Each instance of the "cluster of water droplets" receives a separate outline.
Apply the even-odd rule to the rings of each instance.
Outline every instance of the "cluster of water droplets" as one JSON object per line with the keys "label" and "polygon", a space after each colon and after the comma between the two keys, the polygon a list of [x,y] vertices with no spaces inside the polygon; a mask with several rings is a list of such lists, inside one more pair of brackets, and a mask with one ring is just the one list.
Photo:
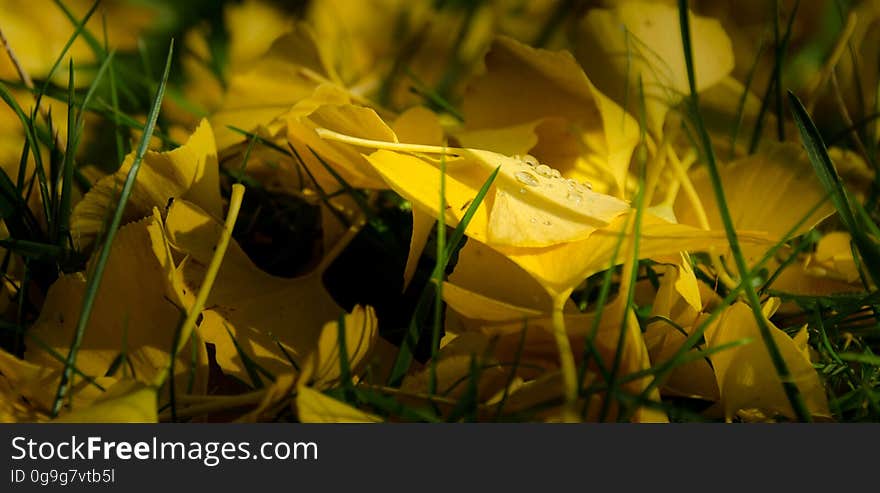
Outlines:
{"label": "cluster of water droplets", "polygon": [[520,162],[523,168],[513,175],[522,186],[519,191],[524,195],[527,191],[527,187],[537,187],[541,185],[541,181],[536,174],[549,180],[546,184],[547,187],[552,189],[556,186],[564,187],[563,189],[566,193],[566,199],[577,205],[581,204],[584,198],[584,194],[588,191],[592,190],[592,185],[586,182],[582,183],[570,178],[569,179],[563,178],[562,174],[558,170],[541,163],[533,156],[527,154],[524,156],[512,156]]}

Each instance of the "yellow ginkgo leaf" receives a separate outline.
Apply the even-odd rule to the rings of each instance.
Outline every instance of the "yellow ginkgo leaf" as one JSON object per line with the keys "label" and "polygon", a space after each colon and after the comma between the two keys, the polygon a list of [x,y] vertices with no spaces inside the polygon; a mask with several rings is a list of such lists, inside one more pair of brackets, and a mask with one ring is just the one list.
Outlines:
{"label": "yellow ginkgo leaf", "polygon": [[[459,82],[465,77],[451,77],[450,67],[459,67],[454,70],[465,71],[476,63],[491,38],[494,25],[492,4],[473,4],[463,8],[449,8],[433,2],[394,0],[371,0],[364,2],[345,0],[322,0],[309,3],[306,17],[315,30],[323,51],[338,72],[344,84],[355,92],[370,96],[374,100],[395,108],[406,108],[423,103],[421,92],[412,90],[415,86],[436,87],[440,93],[459,94]],[[462,23],[467,23],[468,29],[461,30]],[[454,32],[461,35],[450,36]]]}
{"label": "yellow ginkgo leaf", "polygon": [[[57,84],[66,87],[68,78],[67,66],[70,60],[74,60],[77,71],[74,81],[78,87],[87,87],[94,78],[95,70],[84,69],[98,62],[95,51],[83,36],[72,37],[76,30],[76,21],[72,21],[59,5],[39,4],[25,0],[1,0],[0,5],[0,23],[3,27],[3,34],[22,67],[34,80],[46,78],[61,53],[65,52],[65,57],[60,60],[63,70],[56,70],[53,79]],[[122,51],[136,49],[138,41],[148,28],[155,22],[160,10],[152,4],[119,0],[111,0],[101,4],[104,14],[99,11],[93,14],[84,27],[91,33],[105,33],[109,42],[108,48]],[[77,21],[83,18],[94,2],[87,0],[69,0],[63,5]],[[18,72],[9,57],[4,54],[0,59],[0,76],[5,80],[18,80]],[[102,24],[103,16],[114,21]],[[66,51],[65,46],[69,41],[73,42]]]}
{"label": "yellow ginkgo leaf", "polygon": [[[541,316],[544,312],[537,310],[521,307],[493,299],[446,282],[443,288],[443,299],[451,307],[465,320],[477,320],[495,322],[509,322]],[[466,321],[463,325],[467,326]]]}
{"label": "yellow ginkgo leaf", "polygon": [[[314,352],[326,323],[335,321],[343,312],[323,286],[321,268],[298,278],[281,278],[270,275],[258,269],[235,241],[231,241],[202,314],[202,320],[196,332],[202,340],[215,346],[217,362],[224,371],[244,381],[250,381],[248,369],[250,363],[274,375],[295,372],[295,366],[303,363],[308,355]],[[189,256],[179,267],[189,291],[196,291],[201,284],[223,226],[192,203],[177,199],[169,209],[165,224],[165,230],[174,249]],[[375,334],[375,317],[369,307],[353,315],[351,327],[345,327],[353,348],[361,347],[353,341],[364,341],[362,334]]]}
{"label": "yellow ginkgo leaf", "polygon": [[[518,354],[520,366],[518,374],[528,382],[547,378],[559,369],[558,347],[553,335],[554,323],[548,315],[521,320],[502,322],[491,320],[493,314],[490,310],[485,313],[479,333],[491,340],[492,358],[501,362],[514,361]],[[594,348],[601,356],[607,368],[614,360],[621,329],[624,330],[623,349],[619,363],[620,375],[625,375],[650,368],[648,352],[637,321],[631,311],[626,311],[627,321],[623,323],[622,316],[626,312],[620,309],[620,301],[607,306],[593,341]],[[587,338],[591,336],[594,319],[594,314],[569,313],[564,315],[566,332],[571,346],[575,350],[576,362],[581,362]],[[562,398],[563,387],[558,379],[553,379],[554,385],[542,390],[531,398],[539,396],[546,402]],[[666,420],[665,415],[642,407],[634,415],[634,420]],[[632,381],[622,386],[621,390],[634,394],[642,392],[648,383],[648,377]],[[598,373],[599,369],[594,360],[590,364],[588,374]],[[650,393],[650,399],[659,400],[659,393],[655,390]],[[522,342],[522,330],[527,331]],[[457,310],[457,306],[450,305],[451,309]],[[528,401],[520,395],[520,401]]]}
{"label": "yellow ginkgo leaf", "polygon": [[[482,186],[496,168],[500,168],[496,180],[468,226],[468,236],[492,245],[540,247],[583,239],[628,209],[627,203],[613,197],[594,192],[582,184],[562,178],[558,171],[532,161],[518,159],[487,151],[468,149],[448,149],[447,155],[439,157],[421,156],[381,149],[366,158],[393,189],[405,198],[437,216],[440,212],[440,160],[446,160],[446,215],[448,224],[455,227]],[[443,148],[435,148],[434,152],[444,153]],[[330,134],[321,132],[326,138]]]}
{"label": "yellow ginkgo leaf", "polygon": [[[666,114],[689,90],[679,18],[678,7],[660,2],[629,1],[618,3],[613,9],[594,9],[589,11],[580,24],[574,51],[587,73],[600,89],[620,104],[628,104],[627,109],[636,114],[639,102],[639,79],[642,81],[649,129],[657,135],[661,133]],[[729,38],[717,20],[697,16],[688,11],[697,90],[708,88],[727,76],[734,67],[733,47]]]}
{"label": "yellow ginkgo leaf", "polygon": [[[799,260],[788,265],[782,265],[775,261],[770,262],[769,269],[776,275],[770,288],[781,292],[804,296],[829,296],[850,293],[864,292],[865,288],[853,255],[850,234],[843,232],[832,232],[825,235],[819,240],[814,253],[801,255]],[[781,310],[787,313],[802,311],[794,302],[784,304]]]}
{"label": "yellow ginkgo leaf", "polygon": [[109,389],[106,395],[99,399],[91,406],[59,415],[53,422],[66,423],[158,423],[157,402],[157,392],[155,388],[133,381],[121,381]]}
{"label": "yellow ginkgo leaf", "polygon": [[[669,361],[680,348],[691,333],[703,307],[698,282],[690,265],[690,260],[685,254],[677,265],[667,265],[652,307],[651,317],[664,317],[647,325],[644,337],[653,364],[658,365]],[[676,367],[664,382],[661,390],[664,394],[698,398],[714,401],[718,399],[718,390],[713,369],[705,359],[698,359]]]}
{"label": "yellow ginkgo leaf", "polygon": [[[455,269],[448,277],[449,292],[444,289],[444,297],[451,305],[455,299],[473,306],[474,313],[466,309],[464,304],[456,304],[457,310],[466,317],[485,320],[510,321],[520,320],[525,316],[532,316],[550,313],[553,307],[553,300],[544,287],[532,276],[510,259],[486,245],[476,241],[468,241],[459,252]],[[493,311],[497,313],[495,317],[475,316],[485,308],[486,313]]]}
{"label": "yellow ginkgo leaf", "polygon": [[[410,109],[401,114],[392,124],[392,129],[401,143],[441,146],[445,143],[445,132],[436,114],[425,107],[418,106]],[[431,213],[417,204],[413,204],[411,209],[413,218],[412,225],[411,241],[404,273],[404,282],[403,289],[405,290],[414,275],[418,265],[418,261],[424,250],[436,220]]]}
{"label": "yellow ginkgo leaf", "polygon": [[486,73],[475,78],[469,83],[462,106],[466,127],[455,135],[464,146],[489,150],[508,155],[531,154],[557,169],[567,178],[586,180],[622,197],[632,153],[639,139],[638,125],[635,120],[595,87],[569,52],[536,49],[506,37],[499,37],[494,42],[485,59]]}
{"label": "yellow ginkgo leaf", "polygon": [[300,422],[307,423],[375,423],[383,421],[380,417],[367,413],[306,386],[299,386],[295,403],[298,418]]}
{"label": "yellow ginkgo leaf", "polygon": [[255,409],[252,410],[237,420],[239,422],[256,422],[265,414],[286,400],[292,393],[295,387],[297,378],[293,373],[286,373],[285,374],[277,375],[275,380],[266,390],[262,399]]}
{"label": "yellow ginkgo leaf", "polygon": [[293,28],[293,17],[286,14],[282,8],[266,0],[245,0],[241,2],[224,5],[224,23],[229,39],[229,64],[234,67],[257,58],[270,48],[273,42],[285,33]]}
{"label": "yellow ginkgo leaf", "polygon": [[[120,228],[112,247],[75,363],[80,371],[92,377],[102,377],[115,367],[119,376],[126,375],[141,382],[150,382],[169,365],[176,331],[183,319],[188,301],[192,296],[177,273],[167,245],[158,211],[152,216]],[[39,318],[29,332],[50,349],[63,357],[67,356],[78,322],[86,288],[86,278],[84,273],[62,275],[50,288]],[[195,378],[193,384],[196,392],[203,391],[207,383],[207,357],[201,341],[195,337],[196,349],[186,349],[177,359],[175,369],[183,389],[188,387],[191,370]],[[29,344],[25,356],[28,361],[50,368],[63,368],[64,364],[38,344]],[[191,368],[192,354],[197,354],[197,368]],[[96,261],[96,254],[89,265]]]}
{"label": "yellow ginkgo leaf", "polygon": [[[225,63],[226,69],[225,77],[233,77],[266,52],[274,41],[292,29],[294,24],[292,16],[286,15],[282,9],[265,0],[246,0],[240,3],[223,4],[223,17],[225,32],[228,39]],[[225,90],[220,77],[212,71],[211,63],[212,53],[209,39],[211,35],[209,26],[200,26],[185,35],[184,44],[186,48],[180,58],[183,71],[186,75],[186,82],[182,89],[187,104],[205,113],[212,113],[223,104]],[[188,124],[194,109],[176,104],[173,98],[167,98],[163,103],[163,115],[184,124]]]}
{"label": "yellow ginkgo leaf", "polygon": [[811,258],[810,267],[822,269],[827,276],[853,283],[861,279],[853,254],[852,240],[850,234],[838,231],[826,234],[818,242],[815,253]]}
{"label": "yellow ginkgo leaf", "polygon": [[[493,247],[519,265],[533,276],[552,293],[567,293],[587,277],[610,267],[614,252],[623,233],[624,237],[620,252],[624,252],[631,241],[627,228],[634,212],[616,218],[609,226],[598,230],[586,239],[545,248],[521,248]],[[683,251],[705,251],[712,248],[725,248],[728,242],[724,231],[706,231],[682,224],[671,223],[645,212],[642,222],[639,248],[640,258],[661,257]],[[739,238],[746,245],[761,245],[767,242],[765,235],[741,230]],[[621,264],[626,260],[619,252],[615,264]]]}
{"label": "yellow ginkgo leaf", "polygon": [[[413,3],[400,0],[372,0],[368,2],[355,2],[348,0],[324,0],[310,3],[306,16],[322,43],[322,48],[329,59],[333,60],[339,69],[341,78],[348,83],[355,83],[369,77],[371,73],[393,56],[400,42],[400,31],[394,29],[393,20],[402,23],[397,28],[408,30],[414,16],[421,15],[426,6],[419,2]],[[405,18],[402,10],[408,3],[412,9]]]}
{"label": "yellow ginkgo leaf", "polygon": [[2,377],[0,377],[0,423],[37,422],[47,421],[48,416],[32,408],[27,401],[9,387],[8,382]]}
{"label": "yellow ginkgo leaf", "polygon": [[423,106],[416,106],[405,111],[398,116],[391,125],[393,131],[401,143],[419,144],[439,146],[443,145],[445,138],[445,132],[438,115],[429,109]]}
{"label": "yellow ginkgo leaf", "polygon": [[[757,130],[761,131],[759,142],[771,143],[778,140],[776,115],[771,112],[761,113],[761,97],[745,87],[743,83],[731,76],[727,76],[711,87],[701,92],[699,100],[701,114],[712,139],[714,149],[718,157],[740,158],[748,155],[753,132]],[[793,121],[785,120],[786,135],[797,135],[798,131]],[[732,142],[732,131],[735,127],[739,129],[735,142]],[[757,123],[759,117],[765,118],[760,128]],[[682,141],[683,145],[690,146],[690,141]]]}
{"label": "yellow ginkgo leaf", "polygon": [[305,24],[296,24],[291,31],[276,39],[268,50],[256,60],[246,64],[229,77],[228,88],[219,107],[211,113],[211,122],[217,134],[217,145],[221,150],[231,145],[246,140],[245,136],[229,128],[231,126],[250,132],[260,125],[265,125],[288,110],[294,105],[311,95],[315,88],[322,83],[340,84],[338,77],[317,43],[313,30]]}
{"label": "yellow ginkgo leaf", "polygon": [[[757,410],[766,415],[783,415],[793,419],[795,416],[762,338],[751,308],[742,302],[731,306],[707,328],[705,335],[708,347],[712,348],[746,338],[751,339],[751,343],[714,353],[710,356],[717,380],[724,411],[728,419],[743,410]],[[772,336],[790,372],[790,381],[798,386],[808,410],[815,417],[830,417],[825,390],[810,360],[802,339],[800,344],[768,321]]]}
{"label": "yellow ginkgo leaf", "polygon": [[[39,365],[18,358],[0,349],[0,386],[9,398],[8,404],[14,412],[23,418],[29,416],[36,420],[48,417],[52,409],[56,391],[60,382],[62,373],[61,363],[48,366]],[[83,378],[75,377],[71,386],[69,405],[73,410],[87,407],[104,394],[104,390],[116,382],[115,378],[102,376],[90,382]]]}
{"label": "yellow ginkgo leaf", "polygon": [[[445,160],[446,221],[451,227],[457,224],[493,170],[498,169],[497,177],[468,225],[466,234],[505,255],[531,274],[554,298],[569,292],[588,276],[608,268],[618,239],[631,233],[624,230],[629,222],[631,210],[626,203],[611,196],[594,192],[582,184],[562,178],[559,172],[530,160],[513,158],[482,150],[436,147],[373,141],[344,135],[325,129],[317,129],[323,138],[364,147],[369,146],[381,149],[366,157],[395,192],[437,217],[440,213],[440,165]],[[643,221],[640,251],[642,259],[690,250],[703,250],[728,245],[723,230],[708,231],[669,222],[647,213]],[[740,235],[744,244],[765,243],[767,238],[744,230]]]}
{"label": "yellow ginkgo leaf", "polygon": [[[329,194],[344,187],[332,173],[338,174],[349,186],[357,188],[385,188],[384,182],[360,154],[366,150],[322,139],[316,132],[317,128],[329,129],[346,135],[378,141],[397,142],[397,137],[373,109],[351,104],[348,94],[337,86],[326,84],[317,88],[314,93],[297,104],[281,117],[286,122],[288,142],[296,150],[299,157],[320,186]],[[327,171],[326,166],[331,167],[333,171]]]}
{"label": "yellow ginkgo leaf", "polygon": [[[779,240],[826,196],[826,192],[813,173],[806,154],[800,145],[793,143],[784,143],[765,147],[762,152],[737,160],[719,169],[728,208],[736,230],[765,231],[771,240]],[[720,214],[709,175],[704,168],[693,173],[692,180],[711,230],[723,230]],[[679,194],[675,204],[675,214],[681,223],[699,226],[698,211],[684,194]],[[826,200],[803,224],[794,234],[801,235],[834,212],[834,206]]]}
{"label": "yellow ginkgo leaf", "polygon": [[[436,356],[434,390],[436,394],[455,400],[462,398],[468,391],[472,383],[475,388],[478,402],[485,402],[505,387],[510,373],[497,364],[496,355],[491,353],[492,341],[486,335],[474,332],[468,332],[454,338],[440,349]],[[430,366],[405,377],[401,385],[402,395],[425,395],[430,393],[432,376]],[[452,409],[448,404],[442,407],[447,410]],[[472,376],[477,379],[472,382]]]}
{"label": "yellow ginkgo leaf", "polygon": [[[219,183],[219,170],[213,132],[207,121],[203,121],[185,145],[168,152],[146,152],[125,210],[124,221],[132,221],[150,215],[154,207],[164,209],[171,198],[185,198],[197,203],[210,214],[221,217],[222,211]],[[84,244],[90,244],[101,231],[110,212],[116,207],[119,193],[134,160],[133,152],[126,159],[117,172],[98,181],[75,207],[71,219],[71,231],[74,238]]]}
{"label": "yellow ginkgo leaf", "polygon": [[311,361],[314,367],[311,371],[311,386],[318,388],[327,388],[338,382],[341,376],[340,329],[344,335],[344,346],[346,354],[348,368],[352,375],[359,374],[367,360],[378,337],[378,325],[374,310],[370,307],[356,306],[351,313],[344,316],[341,321],[345,327],[339,328],[340,321],[327,322],[323,327],[316,346],[311,355]]}

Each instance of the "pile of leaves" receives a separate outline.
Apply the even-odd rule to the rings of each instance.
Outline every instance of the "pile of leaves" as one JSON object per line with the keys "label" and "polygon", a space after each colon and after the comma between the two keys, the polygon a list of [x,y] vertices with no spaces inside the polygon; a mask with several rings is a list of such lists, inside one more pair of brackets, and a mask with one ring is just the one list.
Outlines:
{"label": "pile of leaves", "polygon": [[254,421],[346,422],[411,421],[880,421],[879,284],[878,81],[880,2],[832,0],[719,1],[317,0],[306,2],[234,1],[0,0],[0,97],[0,269],[0,421],[183,422]]}

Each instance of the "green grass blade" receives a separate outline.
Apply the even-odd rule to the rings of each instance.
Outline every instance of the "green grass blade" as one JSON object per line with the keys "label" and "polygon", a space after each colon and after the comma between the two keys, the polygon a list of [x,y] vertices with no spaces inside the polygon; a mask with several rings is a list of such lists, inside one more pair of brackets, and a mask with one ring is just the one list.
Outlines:
{"label": "green grass blade", "polygon": [[880,356],[868,353],[861,353],[845,352],[838,354],[839,359],[843,361],[854,362],[873,366],[880,367]]}
{"label": "green grass blade", "polygon": [[[53,0],[56,5],[65,15],[72,24],[76,27],[81,27],[82,31],[79,35],[84,39],[98,59],[102,59],[107,56],[107,52],[98,41],[85,27],[91,14],[88,14],[84,20],[80,21],[61,0]],[[97,0],[93,8],[100,4],[101,0]]]}
{"label": "green grass blade", "polygon": [[0,239],[0,247],[10,250],[23,257],[35,260],[50,260],[61,257],[64,253],[63,249],[56,245],[48,244],[26,240],[20,240],[13,238]]}
{"label": "green grass blade", "polygon": [[[422,293],[413,316],[390,373],[388,380],[389,386],[398,386],[406,374],[411,364],[419,337],[419,323],[420,307],[424,306],[431,300],[432,290],[427,288],[434,285],[429,284]],[[498,166],[491,174],[478,192],[455,229],[449,237],[446,247],[446,251],[441,262],[436,267],[439,271],[444,272],[453,253],[463,239],[467,227],[495,180],[500,170]]]}
{"label": "green grass blade", "polygon": [[510,389],[521,365],[522,356],[525,348],[526,338],[528,327],[527,320],[523,319],[523,326],[514,356],[513,363],[508,374],[502,396],[497,405],[495,412],[495,421],[499,420],[501,416],[510,394]]}
{"label": "green grass blade", "polygon": [[[611,393],[615,393],[617,388],[617,380],[626,341],[626,335],[628,331],[628,313],[633,304],[639,268],[639,253],[642,219],[644,214],[647,165],[646,119],[645,98],[641,76],[638,80],[638,89],[640,108],[640,138],[635,157],[638,162],[639,170],[637,189],[634,206],[635,210],[635,215],[632,234],[632,267],[627,284],[627,290],[625,294],[625,301],[624,314],[621,320],[615,353],[608,381]],[[612,399],[608,395],[603,401],[599,418],[600,422],[605,420],[610,409]]]}
{"label": "green grass blade", "polygon": [[339,315],[337,324],[338,336],[337,335],[340,374],[339,379],[342,384],[346,401],[352,403],[356,402],[356,395],[355,395],[349,356],[347,348],[346,333],[346,328],[345,313]]}
{"label": "green grass blade", "polygon": [[31,149],[34,158],[35,166],[35,172],[39,185],[44,215],[46,221],[51,231],[52,217],[51,210],[49,209],[51,201],[41,153],[39,151],[39,140],[37,136],[35,121],[36,106],[32,115],[28,116],[23,110],[9,91],[6,85],[0,82],[0,97],[15,113],[23,127],[28,148],[23,152],[19,170],[18,185],[19,193],[21,192],[26,174],[27,164],[27,149]]}
{"label": "green grass blade", "polygon": [[849,232],[875,284],[880,283],[880,248],[875,239],[870,238],[860,225],[844,184],[828,154],[826,147],[820,133],[800,101],[793,93],[789,92],[789,96],[793,114],[805,148],[811,163],[821,184],[830,195],[831,200],[837,211],[841,221]]}
{"label": "green grass blade", "polygon": [[[117,90],[116,69],[115,64],[111,62],[109,69],[109,83],[111,103],[114,111],[114,118],[113,116],[116,157],[118,163],[122,163],[126,154],[126,149],[121,125],[119,119],[115,114],[118,114],[120,110],[118,88]],[[102,19],[102,24],[104,43],[104,50],[109,52],[109,37],[107,31],[107,21],[105,13]]]}
{"label": "green grass blade", "polygon": [[798,419],[807,422],[811,421],[811,417],[798,387],[792,380],[788,367],[772,335],[768,322],[762,313],[760,301],[751,281],[751,274],[742,252],[727,203],[711,140],[700,113],[699,108],[689,22],[687,0],[679,0],[679,11],[682,39],[690,90],[690,102],[697,132],[704,150],[709,173],[722,221],[731,251],[738,269],[747,299],[755,317],[762,339],[772,361],[777,374],[782,382],[783,389]]}
{"label": "green grass blade", "polygon": [[744,88],[737,105],[736,117],[734,123],[731,133],[730,142],[730,148],[729,159],[733,159],[735,156],[736,145],[741,127],[743,122],[745,108],[750,92],[751,86],[765,47],[765,42],[763,38],[758,48],[754,61],[751,65],[744,81]]}
{"label": "green grass blade", "polygon": [[[436,249],[437,261],[430,281],[434,283],[434,308],[431,338],[431,357],[429,369],[429,379],[428,392],[433,395],[436,391],[437,381],[437,356],[439,352],[441,327],[443,316],[443,282],[445,278],[445,269],[441,270],[439,266],[448,264],[446,248],[446,228],[445,213],[439,213],[436,225]],[[446,156],[445,151],[441,156],[440,164],[439,211],[446,211],[446,206],[445,190],[446,186]]]}
{"label": "green grass blade", "polygon": [[[14,184],[4,169],[0,166],[0,216],[4,221],[11,237],[19,239],[33,239],[40,237],[38,222],[20,193],[20,189]],[[30,148],[26,142],[25,147]]]}
{"label": "green grass blade", "polygon": [[121,224],[126,204],[131,194],[141,165],[149,145],[159,114],[171,66],[174,43],[172,38],[169,48],[163,77],[156,92],[136,154],[123,186],[103,244],[98,255],[94,270],[89,277],[86,286],[82,309],[74,333],[61,381],[57,390],[52,410],[52,416],[57,415],[68,392],[71,375],[71,370],[75,362],[94,305],[105,267],[109,258],[114,238]]}
{"label": "green grass blade", "polygon": [[[60,246],[68,239],[70,228],[69,222],[72,210],[72,187],[74,179],[74,171],[76,166],[75,158],[85,125],[85,118],[86,110],[98,87],[112,61],[114,54],[112,51],[103,61],[78,110],[74,112],[73,101],[73,73],[71,60],[70,89],[70,96],[68,112],[68,143],[64,154],[62,187],[56,223],[56,240]],[[72,115],[76,115],[75,121]]]}
{"label": "green grass blade", "polygon": [[771,93],[776,90],[777,94],[781,94],[781,88],[777,89],[777,85],[781,83],[781,73],[777,75],[777,69],[781,70],[780,66],[783,58],[788,49],[794,21],[800,6],[800,0],[795,0],[792,13],[789,17],[785,33],[780,44],[776,46],[774,62],[774,71],[763,96],[760,109],[750,143],[749,150],[749,154],[754,153],[758,146],[761,140],[764,121],[764,118],[769,107]]}
{"label": "green grass blade", "polygon": [[[56,58],[46,77],[45,81],[36,96],[36,107],[39,107],[42,97],[47,91],[56,72],[60,66],[65,56],[74,42],[83,32],[86,24],[95,12],[101,0],[95,0],[95,1],[81,20],[74,22],[75,29]],[[62,10],[66,10],[64,7]]]}

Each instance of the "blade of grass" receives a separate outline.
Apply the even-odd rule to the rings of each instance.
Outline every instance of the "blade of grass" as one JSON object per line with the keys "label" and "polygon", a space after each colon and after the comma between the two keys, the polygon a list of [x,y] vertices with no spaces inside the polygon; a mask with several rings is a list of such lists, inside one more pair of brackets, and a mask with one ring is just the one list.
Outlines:
{"label": "blade of grass", "polygon": [[875,284],[880,283],[880,249],[875,241],[868,236],[857,220],[848,194],[845,186],[828,154],[827,149],[821,135],[801,102],[793,93],[788,92],[795,121],[799,130],[805,149],[822,186],[829,192],[833,203],[843,224],[849,232]]}
{"label": "blade of grass", "polygon": [[[630,329],[629,325],[630,319],[628,311],[632,308],[639,269],[639,253],[642,219],[644,212],[647,165],[647,157],[645,96],[641,76],[638,77],[638,91],[640,106],[640,139],[635,155],[639,167],[639,171],[635,204],[635,215],[632,233],[631,255],[624,268],[624,281],[626,285],[625,298],[615,353],[608,382],[611,393],[615,393],[617,388],[617,380],[626,340],[626,335]],[[609,395],[603,402],[599,418],[600,422],[606,420],[612,400]]]}
{"label": "blade of grass", "polygon": [[[66,233],[69,229],[70,197],[71,184],[75,163],[76,143],[76,112],[74,108],[75,94],[75,83],[74,60],[70,59],[69,64],[67,113],[67,138],[61,165],[61,195],[56,202],[53,202],[53,212],[56,218],[55,227],[51,232],[51,238],[58,246],[63,246]],[[53,184],[57,178],[53,173]]]}
{"label": "blade of grass", "polygon": [[136,154],[126,178],[102,246],[99,253],[94,269],[87,282],[81,312],[76,326],[60,384],[57,389],[54,403],[50,414],[56,416],[60,410],[64,399],[69,389],[72,368],[75,362],[85,331],[90,319],[91,314],[116,233],[120,227],[126,204],[131,194],[142,162],[154,130],[160,109],[171,66],[174,42],[172,38],[169,48],[163,78],[157,89]]}
{"label": "blade of grass", "polygon": [[571,11],[578,5],[578,0],[562,0],[558,5],[539,33],[534,42],[534,46],[540,48],[545,47],[552,37],[562,25],[567,20],[571,18]]}
{"label": "blade of grass", "polygon": [[[62,188],[56,219],[56,241],[61,246],[68,237],[70,230],[69,222],[72,209],[72,188],[74,177],[74,171],[76,166],[75,159],[85,125],[86,108],[93,97],[100,82],[104,76],[114,56],[112,51],[103,61],[78,110],[74,112],[73,69],[73,62],[71,62],[68,115],[68,128],[67,145],[64,155],[63,167]],[[74,113],[76,117],[74,121],[73,117]]]}
{"label": "blade of grass", "polygon": [[[431,299],[432,290],[427,287],[434,285],[429,283],[423,291],[418,301],[414,316],[410,322],[407,332],[397,355],[388,379],[388,386],[398,386],[406,374],[411,364],[419,337],[419,308],[426,305]],[[467,227],[495,180],[500,170],[500,165],[491,174],[476,195],[457,226],[449,237],[443,257],[435,268],[444,273],[453,253],[458,247],[463,238]]]}
{"label": "blade of grass", "polygon": [[868,353],[861,353],[845,352],[838,354],[839,359],[843,361],[859,363],[877,367],[880,367],[880,356]]}
{"label": "blade of grass", "polygon": [[[23,336],[30,340],[42,350],[46,352],[51,358],[59,362],[64,363],[66,358],[48,344],[19,325],[15,325],[0,319],[0,329],[12,331],[19,335]],[[102,392],[106,390],[97,382],[94,377],[87,375],[74,366],[73,372],[94,387]]]}
{"label": "blade of grass", "polygon": [[465,390],[455,406],[447,417],[445,422],[456,422],[464,418],[473,421],[476,416],[478,405],[478,384],[481,374],[481,370],[475,355],[471,355],[468,384]]}
{"label": "blade of grass", "polygon": [[64,253],[63,249],[55,245],[25,240],[19,240],[15,238],[4,238],[0,240],[0,247],[10,250],[21,256],[36,260],[48,260],[62,257]]}
{"label": "blade of grass", "polygon": [[[438,216],[436,224],[436,253],[437,259],[434,270],[431,276],[431,281],[434,285],[434,307],[431,337],[431,357],[429,369],[429,394],[435,394],[437,383],[437,356],[439,352],[441,327],[443,312],[443,282],[445,278],[445,267],[442,271],[439,267],[447,263],[446,254],[446,226],[445,213],[441,212]],[[445,191],[446,183],[446,154],[444,149],[440,162],[439,211],[446,211]]]}
{"label": "blade of grass", "polygon": [[522,355],[524,351],[528,326],[527,319],[523,319],[523,326],[514,356],[514,360],[509,372],[503,392],[502,396],[495,410],[495,420],[497,421],[501,416],[505,405],[509,397],[510,392],[510,388],[517,373],[520,367]]}
{"label": "blade of grass", "polygon": [[775,93],[775,100],[777,123],[777,135],[780,142],[785,141],[785,134],[783,114],[784,114],[784,105],[782,85],[782,68],[786,53],[779,50],[780,44],[780,25],[781,9],[780,0],[773,0],[773,19],[774,43],[777,48],[775,52],[774,61],[773,74]]}
{"label": "blade of grass", "polygon": [[356,403],[356,395],[354,391],[354,385],[352,379],[352,374],[347,347],[345,314],[341,313],[338,319],[337,325],[338,335],[337,334],[338,346],[339,364],[340,374],[339,378],[342,383],[345,400],[350,403]]}
{"label": "blade of grass", "polygon": [[27,170],[27,152],[29,148],[34,158],[35,166],[34,172],[39,184],[44,215],[48,226],[51,230],[52,216],[49,206],[51,201],[41,154],[36,131],[35,119],[36,109],[30,117],[26,114],[4,84],[0,82],[0,98],[15,112],[25,131],[25,136],[28,146],[23,153],[19,165],[18,188],[20,196]]}
{"label": "blade of grass", "polygon": [[[60,66],[65,56],[74,42],[83,32],[86,24],[92,16],[100,3],[100,0],[95,0],[83,18],[79,21],[71,20],[74,24],[75,29],[56,58],[52,66],[47,74],[44,82],[41,88],[37,93],[35,99],[35,106],[39,108],[43,96],[47,91],[57,70]],[[67,10],[61,3],[62,10]],[[58,5],[58,0],[55,1]]]}
{"label": "blade of grass", "polygon": [[[782,42],[775,47],[774,69],[774,73],[769,82],[763,96],[760,109],[750,143],[749,150],[749,154],[753,154],[756,150],[760,141],[763,128],[764,120],[770,101],[770,96],[776,87],[777,83],[782,83],[777,77],[777,69],[788,49],[794,21],[798,12],[800,4],[800,0],[795,0],[792,12],[789,17],[785,33],[782,38]],[[777,90],[777,93],[781,92]]]}
{"label": "blade of grass", "polygon": [[[20,194],[20,190],[11,180],[4,169],[0,167],[0,216],[3,220],[12,238],[32,240],[41,236],[38,221]],[[25,160],[29,146],[26,142],[23,154]]]}
{"label": "blade of grass", "polygon": [[464,122],[464,117],[460,111],[450,102],[443,96],[436,91],[426,86],[422,80],[412,72],[407,69],[406,73],[408,77],[414,84],[409,90],[423,98],[429,107],[437,110],[444,111],[460,122]]}
{"label": "blade of grass", "polygon": [[726,199],[711,140],[699,110],[699,97],[697,92],[692,48],[691,43],[687,0],[679,0],[679,10],[682,39],[690,89],[690,102],[697,131],[707,159],[707,166],[721,217],[728,240],[732,255],[739,271],[742,285],[758,326],[762,339],[788,399],[797,418],[801,421],[810,422],[811,417],[798,387],[792,380],[788,367],[774,339],[765,316],[762,312],[759,298],[751,282],[751,275],[740,246]]}
{"label": "blade of grass", "polygon": [[340,210],[331,202],[331,198],[323,188],[293,145],[288,144],[291,152],[286,154],[296,158],[300,168],[306,172],[321,200],[327,208],[341,224],[347,228],[352,226],[352,221]]}
{"label": "blade of grass", "polygon": [[757,53],[753,62],[751,65],[744,81],[744,87],[737,105],[736,118],[732,130],[730,140],[730,148],[729,159],[732,160],[735,156],[736,144],[743,121],[745,107],[753,80],[762,55],[765,48],[765,40],[763,37],[757,51]]}
{"label": "blade of grass", "polygon": [[[380,220],[360,192],[356,190],[328,163],[317,153],[310,147],[308,147],[309,150],[319,162],[355,201],[361,211],[370,223],[375,223]],[[294,146],[289,146],[294,150]]]}
{"label": "blade of grass", "polygon": [[[110,97],[114,115],[112,119],[114,124],[114,133],[116,156],[116,163],[122,163],[126,154],[125,142],[123,137],[121,124],[117,115],[120,112],[119,99],[116,76],[116,68],[115,63],[111,62],[109,69],[109,75]],[[109,38],[107,29],[106,11],[102,17],[102,26],[105,52],[109,51]]]}
{"label": "blade of grass", "polygon": [[268,371],[260,367],[244,350],[226,323],[224,323],[224,327],[240,359],[241,359],[252,385],[253,389],[263,389],[265,386],[260,376],[261,373],[270,375],[273,382],[276,379]]}

